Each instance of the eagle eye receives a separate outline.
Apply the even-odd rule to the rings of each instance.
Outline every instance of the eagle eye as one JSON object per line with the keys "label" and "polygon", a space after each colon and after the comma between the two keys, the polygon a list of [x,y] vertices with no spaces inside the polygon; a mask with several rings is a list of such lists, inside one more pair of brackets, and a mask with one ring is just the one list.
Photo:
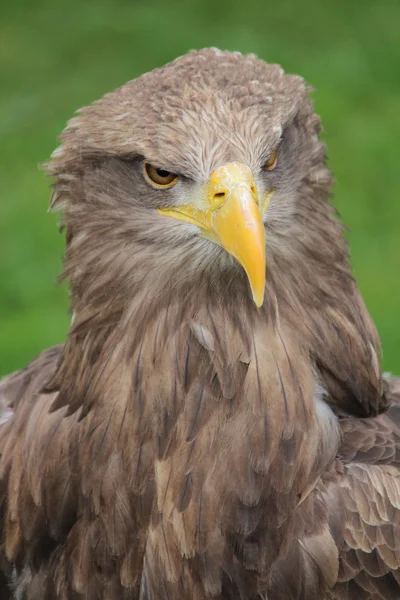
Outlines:
{"label": "eagle eye", "polygon": [[154,187],[165,189],[173,186],[178,180],[179,176],[171,172],[154,166],[146,162],[144,165],[144,171],[145,177],[150,184]]}
{"label": "eagle eye", "polygon": [[271,154],[266,162],[263,167],[264,170],[271,170],[275,168],[277,161],[278,152],[278,148],[275,148],[275,149]]}

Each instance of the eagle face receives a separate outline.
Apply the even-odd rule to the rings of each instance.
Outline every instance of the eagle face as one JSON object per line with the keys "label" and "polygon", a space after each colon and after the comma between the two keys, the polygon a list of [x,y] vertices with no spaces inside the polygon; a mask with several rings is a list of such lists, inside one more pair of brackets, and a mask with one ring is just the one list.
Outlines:
{"label": "eagle face", "polygon": [[[268,284],[269,270],[279,276],[275,257],[296,256],[296,243],[302,245],[302,232],[295,231],[299,220],[313,222],[315,209],[306,199],[310,187],[317,181],[331,182],[329,173],[324,165],[324,148],[318,138],[319,118],[315,116],[301,77],[285,75],[279,66],[269,64],[250,56],[207,49],[186,55],[127,84],[81,112],[80,116],[72,120],[61,137],[62,145],[54,154],[49,171],[58,178],[52,204],[62,206],[69,244],[67,258],[79,257],[79,273],[73,268],[66,274],[73,282],[86,272],[86,287],[95,272],[100,282],[105,278],[105,269],[111,269],[122,282],[112,287],[132,296],[134,284],[153,281],[155,296],[170,288],[189,294],[214,286],[218,292],[229,289],[233,281],[243,288],[244,302],[252,297],[258,308],[263,304],[266,279]],[[98,246],[99,232],[102,236],[104,255]]]}

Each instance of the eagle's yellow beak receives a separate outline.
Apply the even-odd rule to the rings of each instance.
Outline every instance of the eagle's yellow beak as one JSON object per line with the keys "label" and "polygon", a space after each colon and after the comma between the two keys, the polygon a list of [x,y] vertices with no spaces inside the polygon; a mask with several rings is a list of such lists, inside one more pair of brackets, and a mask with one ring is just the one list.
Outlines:
{"label": "eagle's yellow beak", "polygon": [[201,234],[218,244],[234,257],[245,270],[249,281],[255,304],[259,307],[263,304],[266,272],[266,253],[265,232],[263,220],[272,192],[266,193],[260,204],[250,168],[245,165],[234,162],[217,168],[211,175],[204,194],[199,205],[189,204],[171,208],[159,208],[158,212],[163,215],[194,224],[202,230]]}

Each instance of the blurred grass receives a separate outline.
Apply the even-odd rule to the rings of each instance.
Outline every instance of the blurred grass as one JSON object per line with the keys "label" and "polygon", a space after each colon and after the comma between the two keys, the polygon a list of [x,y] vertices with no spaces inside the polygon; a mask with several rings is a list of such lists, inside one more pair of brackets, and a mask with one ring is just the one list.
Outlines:
{"label": "blurred grass", "polygon": [[383,368],[400,372],[400,201],[399,151],[400,129],[400,3],[396,0],[342,0],[331,3],[315,0],[268,2],[264,0],[191,0],[178,2],[163,0],[124,1],[120,0],[22,0],[2,4],[0,18],[0,374],[21,367],[43,347],[62,341],[69,325],[67,288],[54,286],[60,267],[64,239],[57,234],[55,215],[46,215],[50,184],[38,168],[56,146],[56,137],[75,110],[141,73],[162,64],[193,48],[212,46],[255,53],[268,61],[281,63],[287,72],[301,73],[317,90],[315,97],[317,110],[323,117],[330,160],[337,182],[335,203],[349,228],[352,259],[359,285],[380,332],[384,349]]}

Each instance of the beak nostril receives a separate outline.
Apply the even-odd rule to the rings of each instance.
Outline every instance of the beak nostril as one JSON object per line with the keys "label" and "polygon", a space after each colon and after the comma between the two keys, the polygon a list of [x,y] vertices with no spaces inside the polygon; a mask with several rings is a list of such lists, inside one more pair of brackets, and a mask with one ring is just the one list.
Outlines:
{"label": "beak nostril", "polygon": [[214,196],[216,198],[220,198],[225,196],[225,192],[218,192],[220,193],[215,193]]}
{"label": "beak nostril", "polygon": [[254,193],[252,194],[256,194],[256,188],[253,184],[251,187],[251,191]]}

